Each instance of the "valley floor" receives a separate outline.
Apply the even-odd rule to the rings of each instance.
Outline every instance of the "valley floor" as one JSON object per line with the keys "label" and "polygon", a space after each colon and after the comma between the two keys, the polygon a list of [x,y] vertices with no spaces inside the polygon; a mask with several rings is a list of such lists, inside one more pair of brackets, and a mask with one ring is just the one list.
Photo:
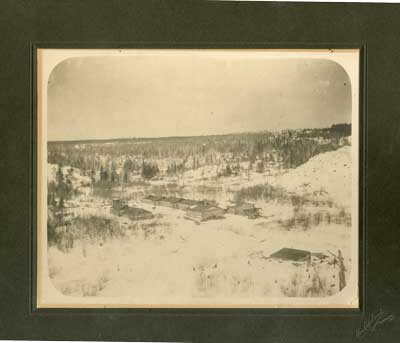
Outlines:
{"label": "valley floor", "polygon": [[[282,173],[253,173],[215,179],[215,171],[211,168],[187,172],[182,177],[151,181],[144,185],[127,188],[121,191],[129,200],[129,205],[151,211],[154,215],[153,219],[133,221],[123,216],[119,217],[110,212],[111,201],[96,197],[88,190],[68,203],[70,213],[77,218],[104,217],[116,222],[123,234],[104,238],[84,236],[74,240],[68,248],[53,245],[48,248],[49,276],[57,290],[66,296],[129,297],[135,304],[220,303],[266,304],[271,297],[326,297],[340,292],[340,280],[350,280],[352,258],[351,243],[352,238],[351,219],[351,162],[350,147],[346,146],[334,151],[318,155],[299,167]],[[154,192],[166,195],[174,195],[194,199],[213,198],[223,208],[239,197],[260,207],[261,216],[256,219],[226,213],[223,218],[197,223],[187,219],[185,211],[143,203],[143,197]],[[306,261],[289,261],[268,257],[273,253],[283,248],[301,249],[311,252],[311,259]],[[263,194],[272,187],[277,197],[268,200]],[[344,266],[340,267],[341,255]]]}

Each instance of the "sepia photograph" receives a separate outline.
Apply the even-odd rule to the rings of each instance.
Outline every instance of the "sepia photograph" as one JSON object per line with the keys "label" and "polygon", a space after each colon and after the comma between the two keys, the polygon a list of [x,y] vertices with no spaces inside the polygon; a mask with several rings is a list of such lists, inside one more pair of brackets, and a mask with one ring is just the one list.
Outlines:
{"label": "sepia photograph", "polygon": [[127,307],[290,308],[357,308],[359,304],[359,244],[358,207],[359,181],[359,49],[326,50],[230,49],[39,49],[37,59],[38,112],[37,307]]}

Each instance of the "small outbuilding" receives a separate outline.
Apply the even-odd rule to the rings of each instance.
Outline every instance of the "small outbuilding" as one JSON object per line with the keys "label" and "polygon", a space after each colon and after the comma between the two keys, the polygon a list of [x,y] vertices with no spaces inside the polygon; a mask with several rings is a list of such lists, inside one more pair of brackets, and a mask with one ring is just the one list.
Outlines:
{"label": "small outbuilding", "polygon": [[126,206],[127,206],[127,201],[123,199],[117,198],[116,198],[112,200],[112,208],[116,210],[118,210]]}
{"label": "small outbuilding", "polygon": [[113,199],[112,202],[111,212],[116,215],[120,216],[122,212],[128,205],[127,206],[127,201],[123,199],[119,199]]}

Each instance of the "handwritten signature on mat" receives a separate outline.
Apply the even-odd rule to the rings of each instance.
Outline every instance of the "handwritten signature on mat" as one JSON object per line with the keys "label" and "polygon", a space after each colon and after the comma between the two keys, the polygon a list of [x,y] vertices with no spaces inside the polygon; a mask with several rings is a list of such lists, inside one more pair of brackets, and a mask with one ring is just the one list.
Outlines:
{"label": "handwritten signature on mat", "polygon": [[363,337],[368,333],[374,332],[380,326],[386,322],[389,322],[394,320],[394,315],[390,313],[386,312],[381,309],[377,312],[372,314],[367,318],[362,321],[360,327],[356,330],[356,334],[357,338],[361,338]]}

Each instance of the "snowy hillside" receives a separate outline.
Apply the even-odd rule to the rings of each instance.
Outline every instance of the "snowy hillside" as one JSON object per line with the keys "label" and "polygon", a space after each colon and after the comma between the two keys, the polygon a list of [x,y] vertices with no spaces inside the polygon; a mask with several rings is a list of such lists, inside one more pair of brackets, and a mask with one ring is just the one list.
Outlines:
{"label": "snowy hillside", "polygon": [[337,150],[317,155],[304,164],[294,169],[279,177],[276,181],[277,183],[291,191],[307,194],[318,192],[326,192],[328,197],[331,197],[334,202],[349,209],[351,202],[351,190],[352,186],[351,163],[351,146],[346,146]]}

